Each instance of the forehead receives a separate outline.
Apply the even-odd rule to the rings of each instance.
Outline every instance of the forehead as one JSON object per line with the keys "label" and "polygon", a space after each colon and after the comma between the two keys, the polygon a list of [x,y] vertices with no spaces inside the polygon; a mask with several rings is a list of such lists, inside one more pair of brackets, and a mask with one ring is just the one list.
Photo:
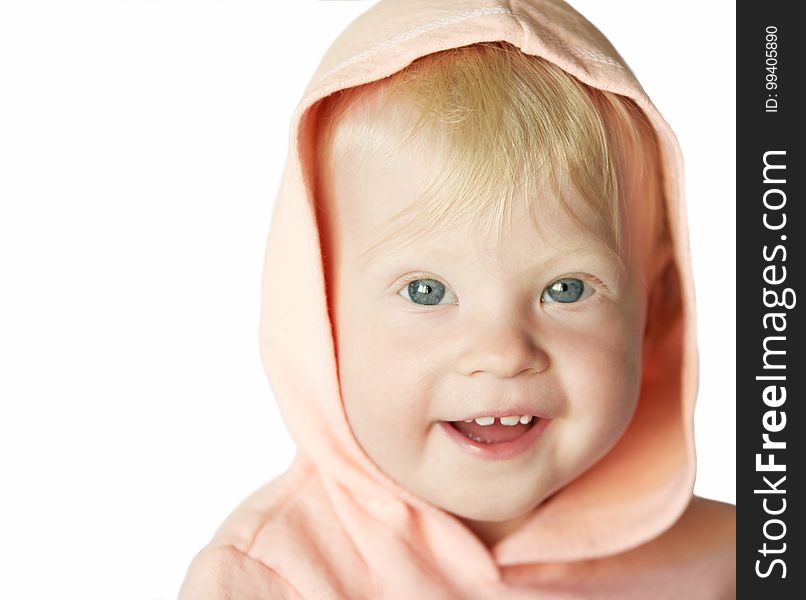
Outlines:
{"label": "forehead", "polygon": [[[557,196],[539,177],[532,178],[527,186],[493,203],[494,210],[483,214],[462,215],[460,219],[434,212],[422,199],[425,194],[440,194],[440,176],[446,168],[444,140],[431,135],[404,145],[387,145],[372,152],[362,152],[354,148],[334,154],[323,187],[336,237],[341,239],[341,252],[364,265],[405,253],[447,251],[451,246],[489,260],[496,257],[515,263],[554,253],[578,252],[604,255],[618,262],[620,256],[608,241],[607,226],[584,202],[567,192],[564,198],[574,214],[570,216]],[[468,184],[472,186],[473,174],[468,172]]]}

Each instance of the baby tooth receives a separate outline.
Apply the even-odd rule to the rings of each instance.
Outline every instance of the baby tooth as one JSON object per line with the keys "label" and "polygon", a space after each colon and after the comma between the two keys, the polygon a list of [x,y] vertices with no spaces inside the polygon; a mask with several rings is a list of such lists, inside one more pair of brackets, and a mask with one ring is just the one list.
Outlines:
{"label": "baby tooth", "polygon": [[513,426],[518,424],[522,417],[515,415],[517,416],[510,416],[500,417],[500,422],[504,425],[509,426]]}
{"label": "baby tooth", "polygon": [[533,418],[531,415],[522,415],[519,420],[521,424],[527,424],[531,422]]}
{"label": "baby tooth", "polygon": [[495,417],[490,416],[486,416],[484,417],[480,417],[475,419],[475,421],[478,425],[487,426],[493,424],[495,420]]}
{"label": "baby tooth", "polygon": [[463,422],[467,423],[473,422],[473,419],[468,419]]}

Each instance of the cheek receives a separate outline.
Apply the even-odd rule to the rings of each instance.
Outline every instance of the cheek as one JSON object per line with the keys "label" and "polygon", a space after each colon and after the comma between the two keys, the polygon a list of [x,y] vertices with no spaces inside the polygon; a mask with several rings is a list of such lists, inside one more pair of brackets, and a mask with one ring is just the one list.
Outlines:
{"label": "cheek", "polygon": [[369,306],[360,303],[342,304],[337,314],[337,347],[341,388],[348,417],[360,441],[379,432],[388,439],[400,437],[415,441],[418,435],[424,435],[429,413],[431,383],[435,372],[436,348],[428,340],[418,336],[408,328],[394,321],[392,312],[380,315]]}
{"label": "cheek", "polygon": [[592,317],[588,323],[582,318],[577,323],[585,327],[575,329],[573,335],[566,335],[566,340],[573,339],[573,344],[569,340],[556,352],[556,363],[567,395],[569,413],[576,417],[576,423],[586,428],[587,435],[609,440],[621,433],[628,423],[635,408],[640,390],[643,318],[627,310],[609,310]]}

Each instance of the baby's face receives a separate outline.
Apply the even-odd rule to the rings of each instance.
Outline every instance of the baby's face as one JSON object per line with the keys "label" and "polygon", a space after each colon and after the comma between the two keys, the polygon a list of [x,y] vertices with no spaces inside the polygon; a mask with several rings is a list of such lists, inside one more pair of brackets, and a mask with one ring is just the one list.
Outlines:
{"label": "baby's face", "polygon": [[[646,296],[635,264],[624,270],[601,236],[574,223],[548,196],[537,197],[536,218],[530,218],[522,201],[515,202],[510,229],[486,240],[469,224],[453,226],[411,239],[392,240],[374,253],[360,257],[391,224],[393,215],[413,201],[422,181],[431,179],[441,160],[434,149],[413,146],[392,163],[380,156],[364,156],[358,170],[348,156],[336,161],[336,168],[322,183],[324,241],[331,313],[334,320],[342,398],[354,435],[368,456],[392,479],[424,499],[466,520],[512,523],[591,467],[613,447],[632,418],[639,394]],[[529,425],[542,429],[516,456],[491,457],[469,440],[464,444],[444,425],[477,416],[503,414],[541,416]]]}

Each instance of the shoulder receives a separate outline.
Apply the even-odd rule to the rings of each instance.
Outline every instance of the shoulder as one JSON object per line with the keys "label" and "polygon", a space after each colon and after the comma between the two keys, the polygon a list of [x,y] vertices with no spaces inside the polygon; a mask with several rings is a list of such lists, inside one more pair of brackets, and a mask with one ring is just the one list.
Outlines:
{"label": "shoulder", "polygon": [[657,597],[721,600],[735,597],[736,556],[735,547],[735,505],[693,496],[685,509],[671,527],[645,543],[623,553],[604,560],[602,566],[609,573],[630,573],[630,582],[626,585],[641,589],[652,589],[663,590]]}
{"label": "shoulder", "polygon": [[275,598],[281,600],[298,600],[302,597],[276,573],[263,563],[254,559],[233,546],[207,546],[194,557],[179,591],[178,600],[226,600],[234,598]]}
{"label": "shoulder", "polygon": [[719,501],[693,496],[688,506],[676,523],[657,539],[658,544],[664,547],[663,553],[670,561],[683,567],[680,571],[690,573],[694,580],[699,581],[703,589],[707,589],[713,598],[730,598],[735,596],[736,562],[736,505]]}
{"label": "shoulder", "polygon": [[686,509],[671,528],[659,536],[658,541],[672,553],[682,558],[706,561],[724,562],[727,569],[732,561],[735,570],[736,518],[736,509],[735,505],[705,498],[693,496]]}
{"label": "shoulder", "polygon": [[735,505],[719,501],[693,496],[686,510],[672,529],[680,529],[679,534],[701,536],[706,535],[717,545],[727,547],[735,547],[736,533],[736,509]]}
{"label": "shoulder", "polygon": [[323,482],[315,470],[306,467],[294,469],[260,488],[240,503],[224,521],[204,548],[193,558],[182,586],[180,600],[212,600],[264,598],[295,599],[306,597],[352,598],[361,596],[360,592],[365,582],[366,565],[333,506]]}
{"label": "shoulder", "polygon": [[255,541],[262,532],[275,523],[284,521],[286,512],[294,506],[299,490],[308,479],[309,471],[302,462],[295,462],[289,470],[261,486],[240,503],[219,526],[207,544],[192,558],[179,592],[179,600],[222,600],[234,598],[260,598],[297,599],[301,597],[282,575],[277,572],[255,546]]}
{"label": "shoulder", "polygon": [[312,471],[304,461],[296,461],[288,470],[260,487],[239,503],[218,527],[209,545],[214,546],[232,546],[250,554],[256,538],[261,531],[285,520],[289,513],[293,513],[297,504],[306,497],[305,491],[306,485],[310,483]]}

